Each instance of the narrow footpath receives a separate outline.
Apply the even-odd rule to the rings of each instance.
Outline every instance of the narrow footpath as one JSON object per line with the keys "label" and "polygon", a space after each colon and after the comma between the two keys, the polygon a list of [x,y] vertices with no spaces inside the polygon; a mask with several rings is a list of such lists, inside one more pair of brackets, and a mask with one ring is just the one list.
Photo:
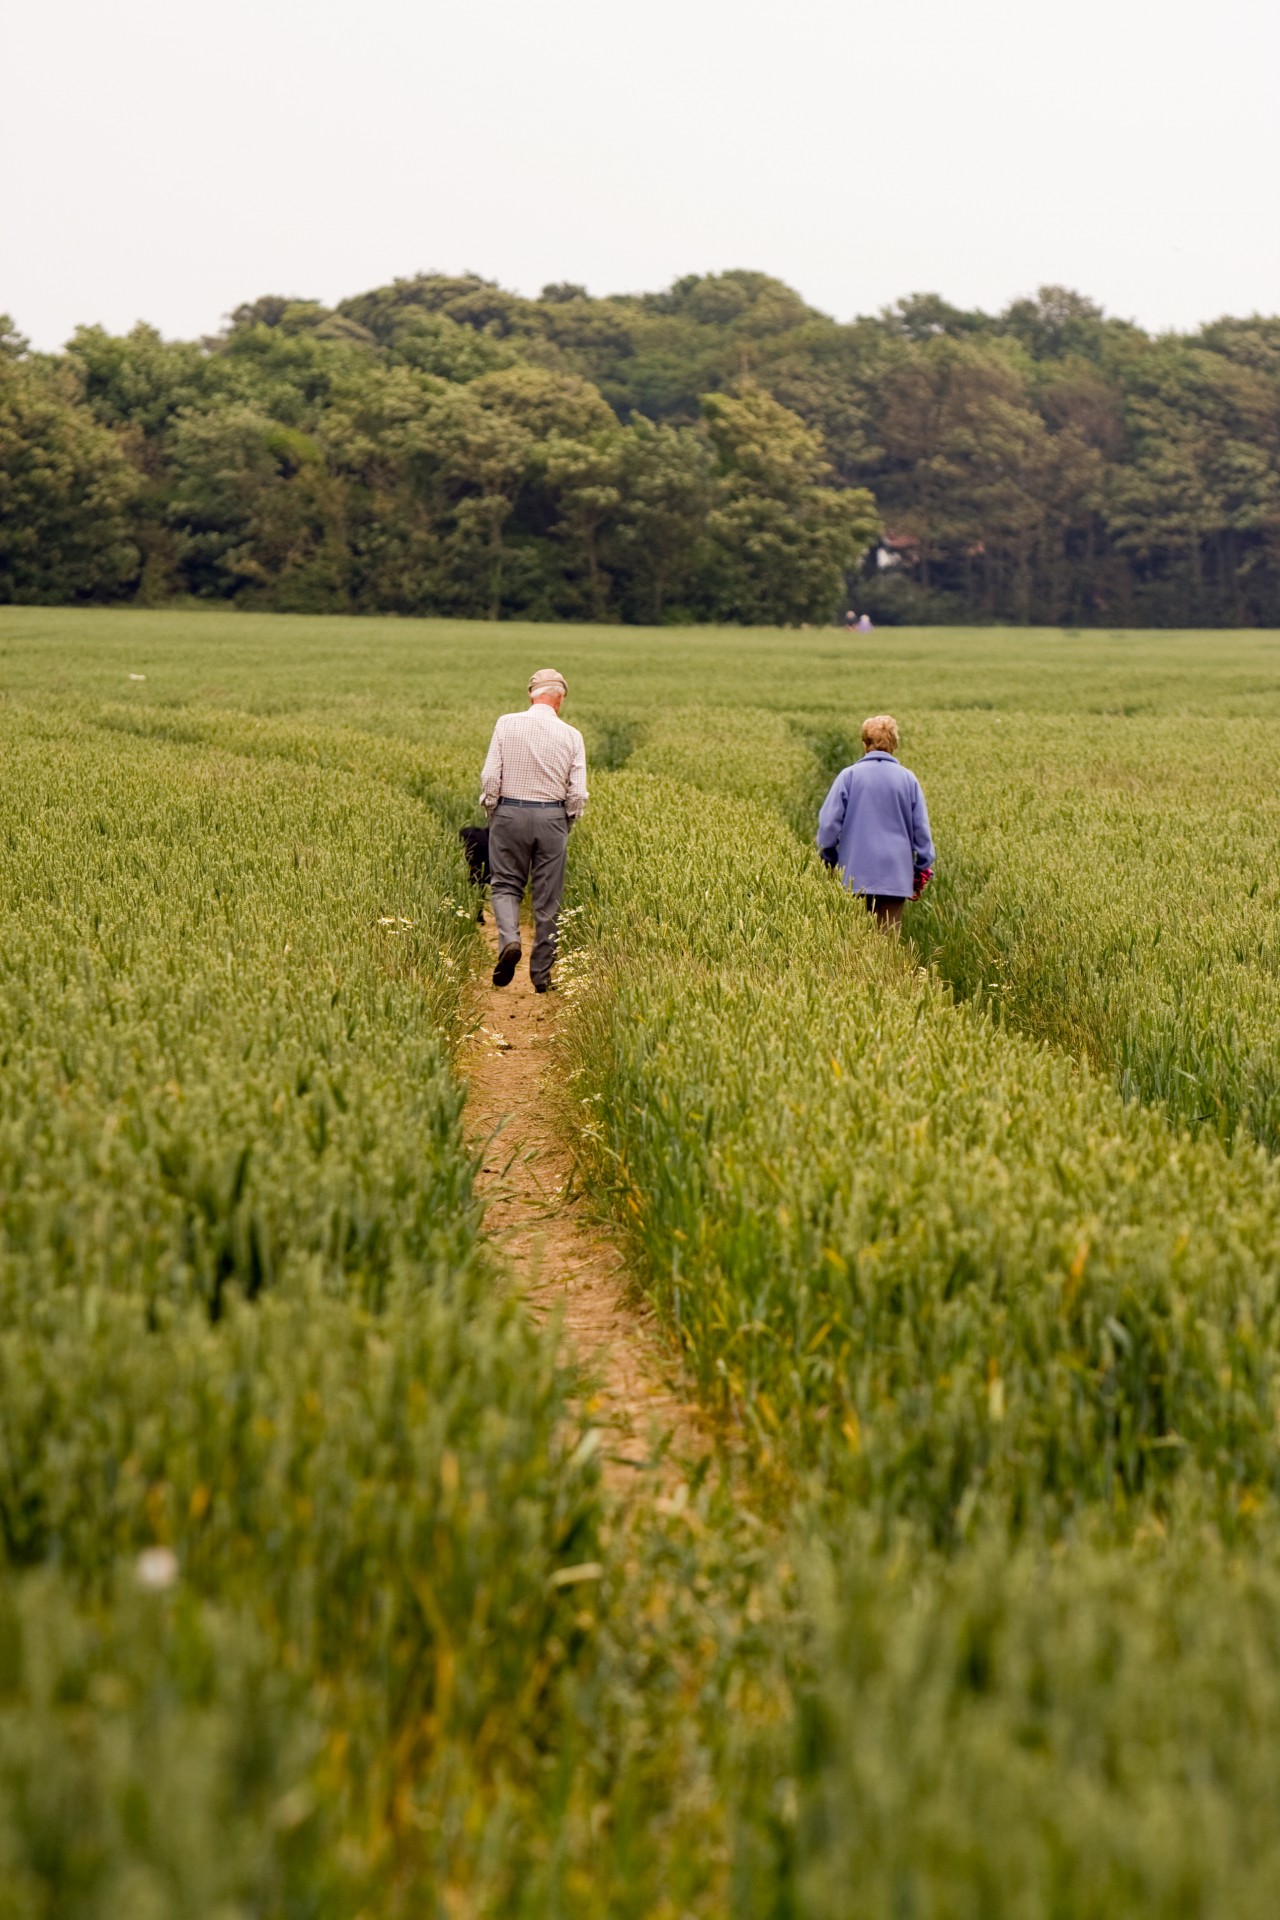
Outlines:
{"label": "narrow footpath", "polygon": [[[565,1340],[589,1384],[588,1413],[601,1433],[605,1483],[616,1495],[633,1496],[642,1482],[661,1496],[676,1492],[691,1464],[711,1451],[711,1438],[696,1409],[680,1391],[678,1358],[661,1334],[651,1309],[636,1301],[628,1286],[623,1256],[605,1228],[585,1217],[585,1197],[571,1194],[572,1158],[554,1122],[558,997],[536,994],[528,975],[530,930],[525,927],[523,961],[508,988],[491,987],[491,957],[478,984],[479,1025],[463,1051],[462,1064],[469,1086],[466,1116],[469,1141],[485,1154],[477,1184],[487,1203],[486,1229],[510,1265],[516,1285],[536,1318],[544,1321],[559,1311]],[[491,954],[496,955],[496,934],[491,922],[484,931]]]}

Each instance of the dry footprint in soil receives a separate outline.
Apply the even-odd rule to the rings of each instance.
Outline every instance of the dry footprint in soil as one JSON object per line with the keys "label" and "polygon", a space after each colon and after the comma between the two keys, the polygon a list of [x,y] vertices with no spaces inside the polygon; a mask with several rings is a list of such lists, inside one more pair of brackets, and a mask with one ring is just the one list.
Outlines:
{"label": "dry footprint in soil", "polygon": [[578,1216],[582,1201],[567,1198],[573,1161],[554,1124],[557,1002],[554,995],[536,995],[523,963],[509,987],[494,989],[485,974],[480,992],[480,1021],[465,1059],[468,1082],[467,1123],[472,1145],[486,1150],[478,1185],[487,1203],[487,1227],[509,1262],[522,1293],[539,1319],[559,1310],[564,1337],[596,1388],[590,1411],[602,1431],[605,1480],[614,1492],[635,1491],[638,1473],[655,1475],[663,1493],[675,1492],[685,1479],[681,1466],[707,1455],[711,1441],[695,1410],[678,1391],[679,1362],[655,1327],[652,1312],[631,1303],[623,1258],[606,1231]]}

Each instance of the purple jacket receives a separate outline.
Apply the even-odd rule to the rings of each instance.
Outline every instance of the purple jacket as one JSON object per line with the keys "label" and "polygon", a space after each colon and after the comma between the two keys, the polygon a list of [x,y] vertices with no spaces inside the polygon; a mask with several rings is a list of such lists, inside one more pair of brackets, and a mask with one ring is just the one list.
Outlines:
{"label": "purple jacket", "polygon": [[819,817],[817,843],[820,851],[836,850],[838,864],[848,885],[858,893],[905,899],[914,894],[916,869],[933,866],[935,858],[923,793],[917,778],[888,752],[871,751],[838,775],[824,802]]}

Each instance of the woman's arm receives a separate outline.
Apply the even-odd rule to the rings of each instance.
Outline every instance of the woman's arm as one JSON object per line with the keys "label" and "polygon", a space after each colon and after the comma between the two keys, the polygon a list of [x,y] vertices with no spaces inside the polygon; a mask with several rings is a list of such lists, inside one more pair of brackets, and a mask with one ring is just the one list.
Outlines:
{"label": "woman's arm", "polygon": [[911,816],[913,857],[915,869],[927,868],[932,869],[935,863],[935,850],[931,835],[925,800],[919,781],[912,775],[912,812]]}
{"label": "woman's arm", "polygon": [[818,821],[817,844],[820,854],[832,864],[828,856],[833,856],[838,845],[847,807],[850,776],[851,770],[846,768],[834,781],[821,808]]}

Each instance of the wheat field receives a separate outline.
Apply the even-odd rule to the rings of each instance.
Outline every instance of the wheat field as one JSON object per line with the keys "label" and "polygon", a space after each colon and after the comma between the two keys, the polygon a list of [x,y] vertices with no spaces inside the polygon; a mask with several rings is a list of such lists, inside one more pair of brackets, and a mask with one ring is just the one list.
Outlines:
{"label": "wheat field", "polygon": [[[0,645],[0,1916],[680,1916],[1264,1920],[1280,1875],[1280,1172],[1280,788],[1280,645],[1273,634],[660,631],[2,609]],[[572,843],[555,1118],[725,1446],[684,1505],[608,1493],[573,1358],[512,1294],[474,1187],[459,1066],[483,960],[458,847],[492,720],[540,664],[560,667],[590,755],[592,804]],[[938,876],[893,944],[818,863],[816,806],[870,712],[889,710],[931,805]]]}

